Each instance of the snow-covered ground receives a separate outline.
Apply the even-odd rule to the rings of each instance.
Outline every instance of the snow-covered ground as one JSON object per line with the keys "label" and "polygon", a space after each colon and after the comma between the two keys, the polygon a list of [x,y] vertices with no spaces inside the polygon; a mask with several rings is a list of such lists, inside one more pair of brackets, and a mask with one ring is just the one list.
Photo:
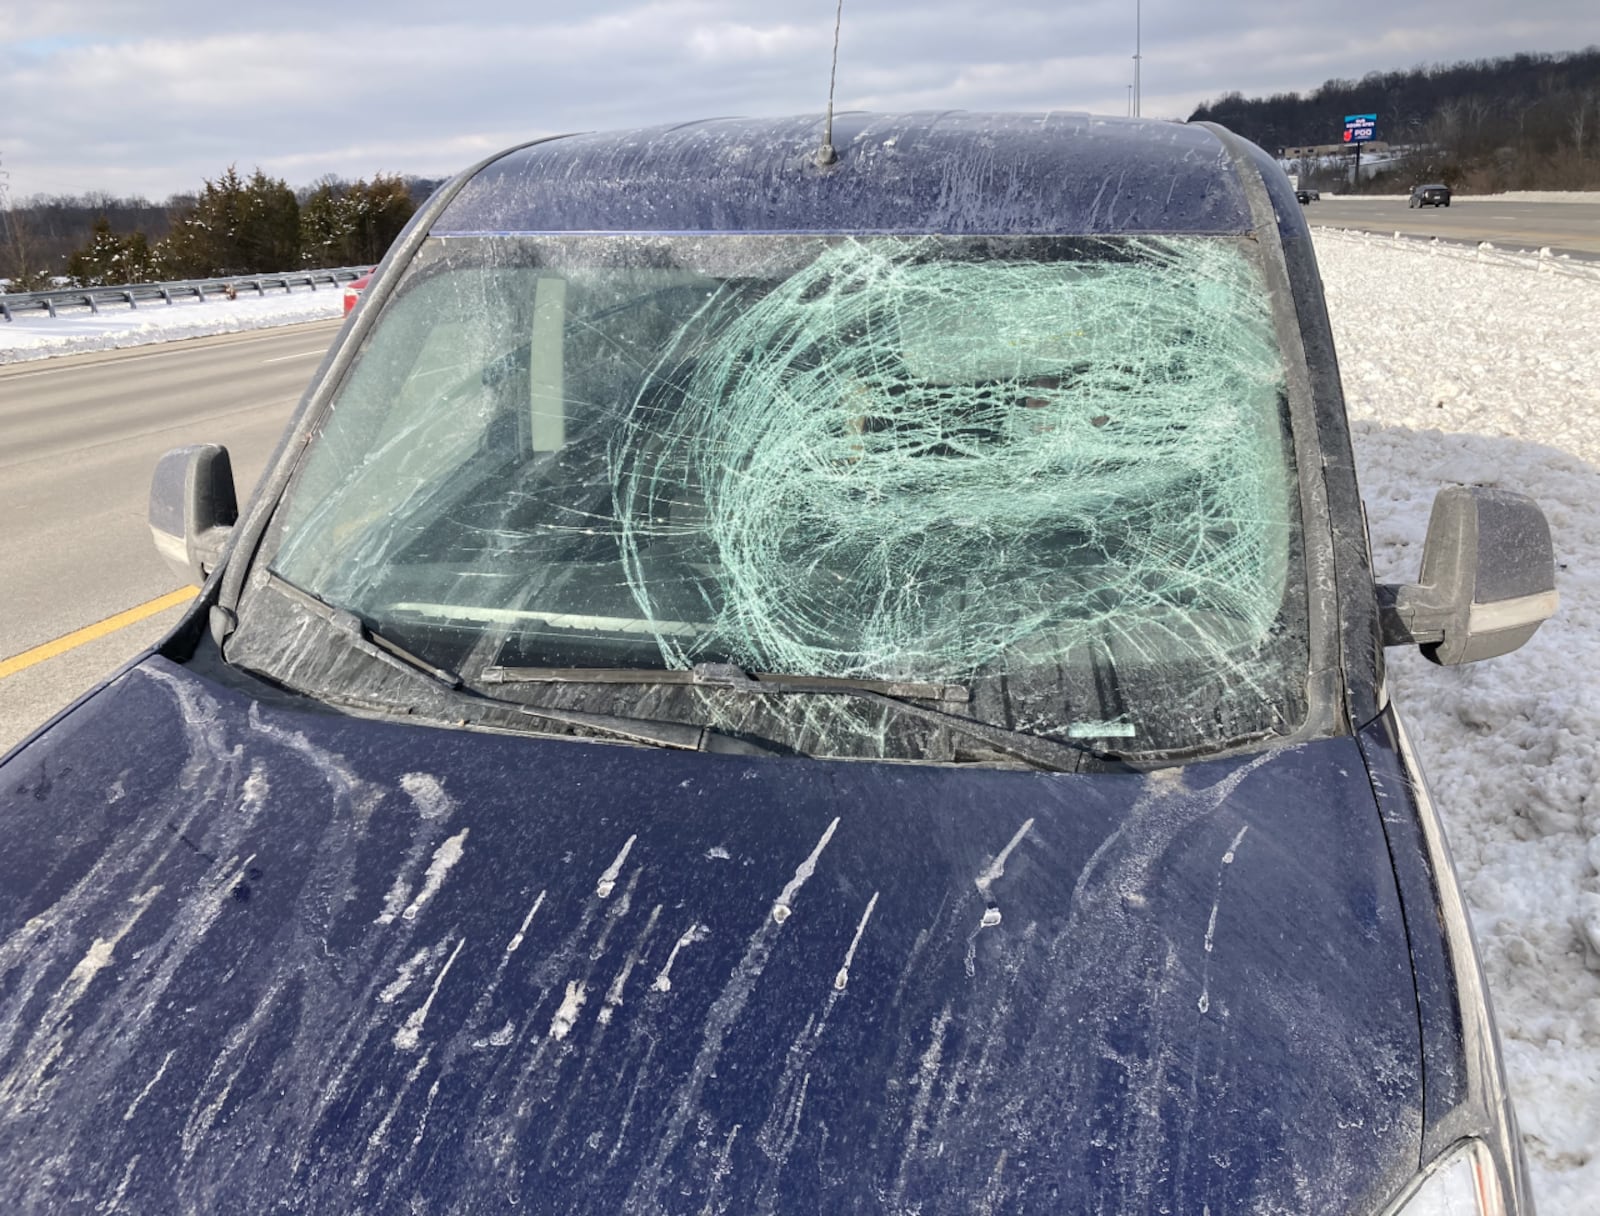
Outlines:
{"label": "snow-covered ground", "polygon": [[[1392,687],[1428,769],[1472,913],[1499,1019],[1510,1079],[1533,1168],[1541,1216],[1593,1216],[1600,1208],[1600,797],[1595,791],[1600,775],[1600,267],[1533,256],[1319,229],[1315,237],[1336,334],[1380,578],[1401,582],[1415,577],[1433,493],[1445,483],[1477,483],[1519,490],[1538,498],[1550,520],[1559,563],[1560,612],[1522,652],[1458,670],[1433,667],[1414,652],[1390,651]],[[148,307],[89,318],[0,323],[0,362],[337,317],[341,293],[325,289],[263,299]]]}
{"label": "snow-covered ground", "polygon": [[77,309],[54,319],[44,316],[23,316],[9,322],[0,319],[0,364],[99,350],[103,350],[335,318],[342,315],[342,286],[323,285],[319,289],[243,297],[235,300],[179,301],[170,305],[146,301],[136,310],[121,306],[106,306],[98,316]]}
{"label": "snow-covered ground", "polygon": [[1334,225],[1317,225],[1316,229],[1321,239],[1333,239],[1337,236],[1347,236],[1366,243],[1376,240],[1383,240],[1421,250],[1431,257],[1469,260],[1482,264],[1500,265],[1525,270],[1531,267],[1536,272],[1583,278],[1600,286],[1600,262],[1581,256],[1555,252],[1553,248],[1501,247],[1489,242],[1458,241],[1397,232],[1388,237],[1355,229],[1344,229]]}
{"label": "snow-covered ground", "polygon": [[1392,691],[1420,751],[1446,826],[1484,959],[1542,1216],[1591,1216],[1600,1211],[1600,395],[1600,273],[1550,273],[1550,260],[1425,246],[1358,234],[1318,231],[1316,243],[1336,335],[1380,579],[1405,582],[1416,577],[1432,496],[1441,484],[1475,482],[1534,495],[1549,517],[1557,556],[1561,609],[1528,646],[1511,656],[1457,669],[1435,668],[1414,651],[1390,650]]}

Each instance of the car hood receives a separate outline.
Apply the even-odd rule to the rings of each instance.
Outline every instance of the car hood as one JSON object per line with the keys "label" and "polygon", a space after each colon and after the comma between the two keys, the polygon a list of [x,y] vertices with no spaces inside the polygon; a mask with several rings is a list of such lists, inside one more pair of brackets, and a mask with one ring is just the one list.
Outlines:
{"label": "car hood", "polygon": [[247,1202],[274,1211],[758,1212],[763,1211],[1253,1212],[1366,1210],[1417,1165],[1421,1103],[1416,996],[1384,834],[1355,744],[1348,738],[1153,773],[1085,776],[667,752],[572,740],[480,734],[267,705],[156,657],[130,671],[0,767],[0,1208],[211,1212]]}

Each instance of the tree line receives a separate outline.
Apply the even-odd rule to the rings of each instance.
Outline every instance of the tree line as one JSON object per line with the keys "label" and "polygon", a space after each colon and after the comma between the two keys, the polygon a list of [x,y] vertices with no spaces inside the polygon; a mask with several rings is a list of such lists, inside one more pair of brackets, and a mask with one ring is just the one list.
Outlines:
{"label": "tree line", "polygon": [[1368,74],[1359,80],[1332,79],[1306,95],[1293,92],[1248,99],[1236,91],[1197,107],[1189,121],[1215,121],[1278,155],[1285,148],[1339,143],[1346,114],[1377,113],[1377,139],[1408,150],[1392,172],[1362,183],[1362,189],[1384,191],[1438,179],[1469,193],[1518,189],[1600,189],[1600,46],[1569,53],[1533,53]]}
{"label": "tree line", "polygon": [[82,287],[271,273],[303,268],[375,264],[439,180],[381,174],[353,182],[330,176],[298,192],[258,168],[246,178],[233,165],[194,194],[175,195],[161,204],[97,194],[11,200],[0,169],[0,279],[9,280],[9,291],[38,290],[64,278]]}

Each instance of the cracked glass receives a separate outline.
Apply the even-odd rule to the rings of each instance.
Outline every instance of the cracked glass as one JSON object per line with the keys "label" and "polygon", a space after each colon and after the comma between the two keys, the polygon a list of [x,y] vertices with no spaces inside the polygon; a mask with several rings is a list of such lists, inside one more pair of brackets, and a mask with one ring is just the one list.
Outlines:
{"label": "cracked glass", "polygon": [[[1308,658],[1304,564],[1283,362],[1263,276],[1248,242],[1231,239],[702,235],[432,237],[382,308],[280,505],[268,549],[274,571],[453,673],[535,672],[514,695],[575,705],[580,695],[535,678],[541,669],[665,672],[726,663],[749,672],[926,684],[980,721],[1051,738],[1089,740],[1120,754],[1213,748],[1290,731],[1305,717]],[[804,753],[907,759],[951,758],[922,730],[895,734],[886,709],[825,695],[783,699],[607,682],[605,707],[757,732]]]}

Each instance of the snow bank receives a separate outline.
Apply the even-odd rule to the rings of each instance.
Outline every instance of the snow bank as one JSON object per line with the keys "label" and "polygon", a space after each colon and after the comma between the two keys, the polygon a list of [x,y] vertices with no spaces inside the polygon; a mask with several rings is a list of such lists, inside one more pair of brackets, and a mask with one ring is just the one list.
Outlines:
{"label": "snow bank", "polygon": [[181,301],[172,304],[144,303],[137,310],[115,305],[96,315],[78,311],[56,318],[28,316],[0,323],[0,365],[61,355],[118,348],[337,318],[342,315],[342,287],[327,286],[317,289],[233,300]]}
{"label": "snow bank", "polygon": [[1557,254],[1548,246],[1536,250],[1501,248],[1490,242],[1472,242],[1396,232],[1389,236],[1364,231],[1312,224],[1319,249],[1325,248],[1328,242],[1341,239],[1356,242],[1368,247],[1375,241],[1421,249],[1427,256],[1471,261],[1586,279],[1600,285],[1600,263],[1568,254]]}
{"label": "snow bank", "polygon": [[1473,917],[1500,1025],[1509,1076],[1531,1162],[1541,1216],[1593,1216],[1600,1193],[1600,795],[1600,690],[1600,375],[1600,276],[1541,273],[1549,259],[1440,255],[1435,247],[1318,231],[1316,241],[1339,351],[1379,576],[1392,582],[1415,578],[1433,494],[1442,484],[1474,482],[1533,494],[1549,516],[1557,555],[1561,610],[1526,648],[1508,657],[1452,670],[1433,667],[1414,651],[1390,650],[1392,687],[1428,770]]}
{"label": "snow bank", "polygon": [[1460,202],[1526,202],[1549,203],[1600,203],[1600,191],[1585,190],[1565,191],[1528,191],[1511,191],[1487,195],[1456,195],[1454,201]]}

